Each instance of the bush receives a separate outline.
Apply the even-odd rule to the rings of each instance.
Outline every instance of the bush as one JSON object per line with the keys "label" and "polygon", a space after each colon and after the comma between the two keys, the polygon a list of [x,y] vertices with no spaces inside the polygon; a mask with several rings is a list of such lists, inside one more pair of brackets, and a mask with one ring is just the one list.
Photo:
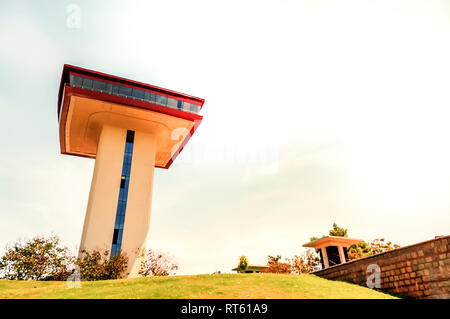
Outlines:
{"label": "bush", "polygon": [[318,269],[320,264],[320,258],[317,253],[308,251],[305,254],[300,256],[296,255],[292,258],[288,260],[290,265],[291,265],[291,272],[295,274],[310,273]]}
{"label": "bush", "polygon": [[[348,230],[344,228],[340,227],[335,223],[334,222],[332,226],[333,228],[329,230],[328,236],[347,237],[348,237]],[[317,236],[310,237],[310,241],[312,242],[323,238],[327,237],[327,235],[323,235],[320,237],[315,237]]]}
{"label": "bush", "polygon": [[285,258],[285,262],[281,262],[282,258],[281,255],[274,256],[270,255],[268,257],[268,267],[261,272],[266,273],[295,274],[309,273],[317,269],[320,263],[320,259],[318,255],[313,252],[308,251],[302,255],[296,255],[292,258]]}
{"label": "bush", "polygon": [[141,262],[141,266],[139,274],[145,277],[152,276],[167,276],[174,273],[174,271],[178,269],[178,265],[173,261],[172,257],[162,252],[156,252],[155,250],[149,249],[143,253],[143,258]]}
{"label": "bush", "polygon": [[67,248],[60,245],[60,240],[58,236],[54,235],[49,237],[37,236],[32,239],[25,242],[18,241],[10,247],[7,247],[6,253],[0,259],[0,278],[12,280],[47,280],[66,281],[77,266],[80,270],[80,276],[82,280],[101,280],[122,278],[125,274],[128,262],[128,258],[122,254],[109,258],[109,251],[102,252],[98,251],[89,252],[81,251],[80,257],[76,258],[70,254]]}
{"label": "bush", "polygon": [[373,255],[394,249],[401,247],[397,244],[393,244],[389,241],[386,243],[382,237],[381,239],[374,239],[371,243],[363,242],[350,246],[348,250],[348,254],[349,260],[359,259],[360,258]]}
{"label": "bush", "polygon": [[101,251],[97,250],[91,251],[82,250],[79,257],[76,259],[75,264],[80,270],[80,274],[81,280],[91,281],[115,279],[119,279],[124,277],[128,262],[128,258],[122,252],[110,258],[110,254],[108,250]]}
{"label": "bush", "polygon": [[271,273],[286,274],[290,274],[291,272],[291,266],[289,263],[277,262],[273,262],[268,265],[268,268],[265,269],[261,272],[266,273]]}
{"label": "bush", "polygon": [[245,256],[240,256],[239,258],[239,262],[238,267],[240,270],[244,270],[248,267],[249,263],[248,258]]}
{"label": "bush", "polygon": [[54,235],[47,238],[43,236],[37,236],[32,239],[25,242],[18,241],[11,246],[7,248],[6,254],[0,258],[0,278],[12,280],[66,280],[73,270],[73,257],[69,255],[68,248],[60,246],[60,241],[58,236]]}
{"label": "bush", "polygon": [[335,236],[348,237],[348,233],[347,229],[340,227],[335,223],[333,223],[333,229],[329,230],[329,236]]}
{"label": "bush", "polygon": [[261,272],[266,273],[273,273],[286,274],[290,274],[291,272],[291,265],[288,263],[284,262],[280,262],[282,256],[278,255],[276,257],[269,255],[268,258],[268,268],[265,269]]}

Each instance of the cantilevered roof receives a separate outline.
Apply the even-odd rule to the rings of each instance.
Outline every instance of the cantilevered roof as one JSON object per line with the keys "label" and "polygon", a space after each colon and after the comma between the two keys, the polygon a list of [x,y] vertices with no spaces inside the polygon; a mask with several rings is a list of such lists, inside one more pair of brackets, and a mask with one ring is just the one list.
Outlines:
{"label": "cantilevered roof", "polygon": [[[268,268],[268,266],[254,265],[248,265],[246,269],[244,270],[250,271],[248,270],[253,271],[261,271]],[[231,270],[233,271],[237,271],[241,269],[238,267],[235,268]]]}
{"label": "cantilevered roof", "polygon": [[58,114],[60,114],[60,109],[63,96],[64,86],[65,83],[69,82],[69,76],[70,72],[86,76],[90,76],[112,82],[125,85],[126,86],[151,90],[164,95],[172,96],[176,98],[186,99],[198,104],[202,107],[204,103],[204,99],[197,97],[152,85],[116,76],[92,70],[80,67],[67,64],[64,64],[63,70],[60,83],[58,98]]}
{"label": "cantilevered roof", "polygon": [[303,247],[309,247],[318,249],[318,248],[330,246],[338,246],[336,245],[347,247],[361,242],[364,240],[350,238],[339,236],[327,236],[305,244],[304,243]]}
{"label": "cantilevered roof", "polygon": [[190,139],[204,117],[198,114],[204,103],[204,99],[167,89],[111,75],[66,64],[63,68],[58,98],[58,116],[61,153],[71,155],[96,158],[99,135],[104,125],[110,125],[154,135],[156,139],[155,167],[169,168],[172,163]]}

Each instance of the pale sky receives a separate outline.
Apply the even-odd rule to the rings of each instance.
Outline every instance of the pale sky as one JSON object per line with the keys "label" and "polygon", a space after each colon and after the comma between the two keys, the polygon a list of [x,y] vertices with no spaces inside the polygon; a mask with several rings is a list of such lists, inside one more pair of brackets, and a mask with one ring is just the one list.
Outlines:
{"label": "pale sky", "polygon": [[[16,239],[55,233],[73,250],[79,245],[95,160],[59,154],[57,94],[63,64],[67,63],[164,87],[204,98],[203,121],[194,136],[169,170],[156,169],[148,246],[171,254],[180,265],[179,274],[230,272],[241,255],[246,255],[252,264],[265,264],[268,254],[291,257],[304,251],[301,246],[312,236],[326,234],[333,222],[349,229],[349,236],[368,240],[383,237],[403,246],[450,234],[450,1],[297,1],[0,1],[0,93],[2,152],[0,171],[0,251]],[[80,28],[67,23],[73,4],[80,9]]]}

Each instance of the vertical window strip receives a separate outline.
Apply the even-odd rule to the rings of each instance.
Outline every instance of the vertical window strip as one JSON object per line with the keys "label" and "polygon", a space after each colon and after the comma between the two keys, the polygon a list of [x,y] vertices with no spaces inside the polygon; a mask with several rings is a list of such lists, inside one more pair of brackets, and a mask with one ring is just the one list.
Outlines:
{"label": "vertical window strip", "polygon": [[120,253],[121,247],[125,216],[127,201],[129,183],[131,166],[133,148],[134,140],[134,131],[127,130],[127,134],[122,169],[122,174],[120,178],[120,186],[118,202],[116,213],[116,217],[115,222],[113,240],[111,250],[111,257]]}

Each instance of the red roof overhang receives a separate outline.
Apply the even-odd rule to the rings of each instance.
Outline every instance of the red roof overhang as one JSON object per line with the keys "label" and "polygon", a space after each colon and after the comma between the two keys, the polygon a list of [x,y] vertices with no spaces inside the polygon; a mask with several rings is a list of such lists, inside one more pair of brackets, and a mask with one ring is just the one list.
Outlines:
{"label": "red roof overhang", "polygon": [[67,153],[65,145],[65,127],[70,98],[72,96],[86,97],[109,102],[145,109],[173,116],[195,122],[189,134],[187,134],[177,150],[165,166],[156,166],[162,168],[169,168],[178,155],[183,149],[201,122],[203,117],[200,115],[147,102],[90,90],[69,86],[65,84],[69,81],[69,75],[72,73],[87,77],[134,88],[138,88],[150,90],[159,94],[200,105],[201,108],[204,103],[204,99],[143,83],[115,76],[70,65],[65,64],[62,73],[58,97],[58,113],[61,153],[79,156],[83,155]]}
{"label": "red roof overhang", "polygon": [[147,89],[166,96],[175,98],[190,102],[196,104],[200,105],[201,109],[204,103],[204,99],[171,90],[148,84],[112,75],[67,64],[64,64],[63,70],[60,83],[58,98],[58,115],[60,112],[60,110],[64,88],[64,83],[69,82],[69,74],[72,72],[90,78],[102,80],[107,82],[114,83],[133,88]]}

